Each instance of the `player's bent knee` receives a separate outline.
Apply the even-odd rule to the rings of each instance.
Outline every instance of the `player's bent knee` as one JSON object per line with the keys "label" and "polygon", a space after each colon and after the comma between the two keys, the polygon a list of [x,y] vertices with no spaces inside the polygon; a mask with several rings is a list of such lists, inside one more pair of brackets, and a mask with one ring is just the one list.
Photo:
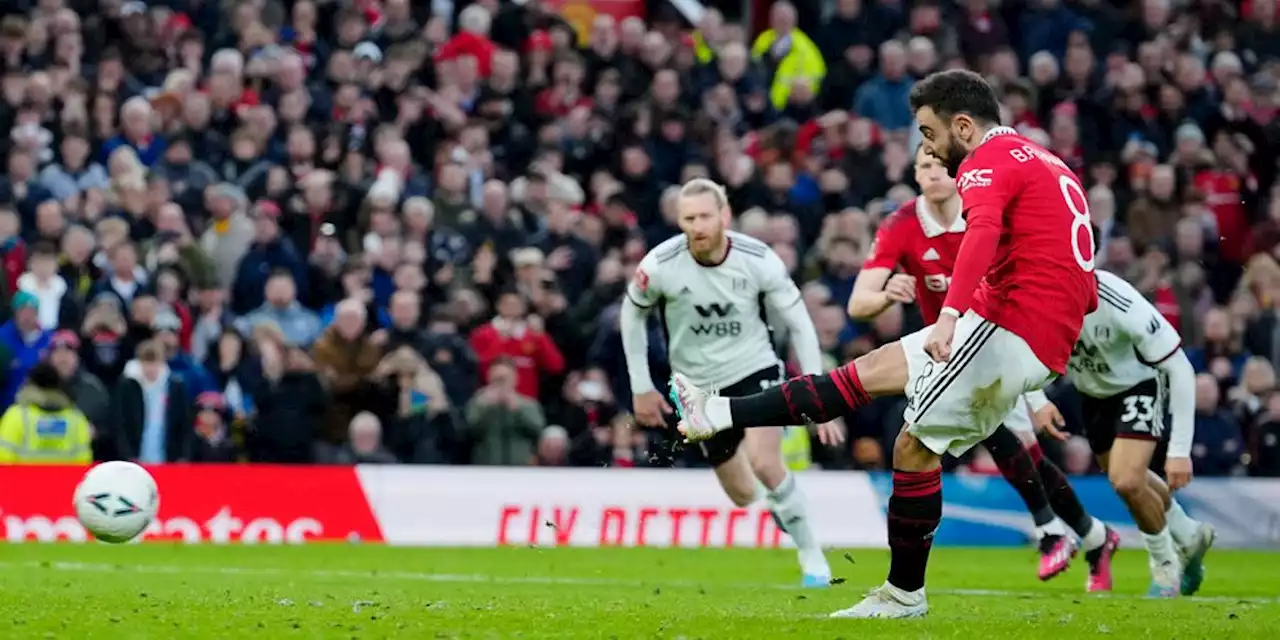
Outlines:
{"label": "player's bent knee", "polygon": [[908,382],[908,369],[906,357],[900,342],[895,342],[880,347],[854,360],[853,365],[856,369],[864,391],[873,396],[902,394]]}
{"label": "player's bent knee", "polygon": [[929,449],[914,435],[903,429],[898,435],[894,444],[892,465],[894,469],[904,471],[927,471],[938,465],[939,456]]}
{"label": "player's bent knee", "polygon": [[1115,467],[1110,470],[1108,475],[1111,485],[1117,494],[1127,499],[1136,497],[1147,491],[1148,485],[1145,469],[1132,469]]}
{"label": "player's bent knee", "polygon": [[780,481],[786,473],[786,467],[780,453],[776,452],[771,453],[763,452],[753,455],[750,461],[750,465],[753,475],[768,486],[770,480]]}

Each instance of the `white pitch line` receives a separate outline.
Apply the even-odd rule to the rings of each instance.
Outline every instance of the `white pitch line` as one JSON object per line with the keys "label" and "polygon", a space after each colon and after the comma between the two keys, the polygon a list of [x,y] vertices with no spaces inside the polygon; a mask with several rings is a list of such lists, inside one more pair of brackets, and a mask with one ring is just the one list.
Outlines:
{"label": "white pitch line", "polygon": [[[441,583],[533,584],[538,585],[638,587],[768,589],[787,591],[810,591],[797,585],[773,583],[710,583],[686,580],[630,580],[610,578],[539,576],[506,576],[397,571],[370,571],[307,569],[296,570],[275,568],[226,566],[222,567],[138,564],[132,565],[52,561],[48,562],[0,562],[0,569],[42,569],[59,571],[104,573],[129,572],[144,574],[176,574],[193,573],[250,576],[307,576],[319,578],[362,579],[386,579]],[[1056,592],[973,589],[930,589],[930,593],[971,597],[1016,598],[1042,598],[1083,597],[1090,599],[1144,600],[1149,598],[1134,594],[1072,594]],[[1253,605],[1280,605],[1279,597],[1192,596],[1178,599],[1186,601],[1209,603],[1235,603]]]}

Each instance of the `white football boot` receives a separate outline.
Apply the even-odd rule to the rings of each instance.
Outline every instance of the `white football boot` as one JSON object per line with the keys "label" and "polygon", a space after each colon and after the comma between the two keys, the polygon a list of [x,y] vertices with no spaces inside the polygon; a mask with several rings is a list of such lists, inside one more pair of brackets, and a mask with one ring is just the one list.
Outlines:
{"label": "white football boot", "polygon": [[680,420],[678,428],[688,441],[696,442],[708,439],[717,432],[730,428],[732,425],[716,425],[707,417],[706,410],[707,400],[714,395],[696,386],[684,374],[676,373],[671,376],[670,396],[675,406],[676,415]]}
{"label": "white football boot", "polygon": [[834,618],[879,619],[900,619],[924,617],[929,610],[924,588],[914,592],[906,592],[886,582],[872,591],[860,602],[852,607],[832,613],[829,617]]}

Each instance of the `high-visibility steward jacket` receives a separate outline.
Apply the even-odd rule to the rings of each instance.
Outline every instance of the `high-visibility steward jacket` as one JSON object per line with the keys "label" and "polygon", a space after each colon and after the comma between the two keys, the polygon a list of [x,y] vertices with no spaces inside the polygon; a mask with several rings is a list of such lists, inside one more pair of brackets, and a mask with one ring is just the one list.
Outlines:
{"label": "high-visibility steward jacket", "polygon": [[60,391],[26,385],[18,392],[15,403],[0,418],[0,464],[87,464],[92,461],[91,438],[88,421],[80,410],[75,407],[68,396]]}
{"label": "high-visibility steward jacket", "polygon": [[811,447],[809,430],[805,427],[797,426],[785,427],[784,436],[781,443],[782,456],[787,469],[794,471],[801,471],[809,468],[811,464]]}

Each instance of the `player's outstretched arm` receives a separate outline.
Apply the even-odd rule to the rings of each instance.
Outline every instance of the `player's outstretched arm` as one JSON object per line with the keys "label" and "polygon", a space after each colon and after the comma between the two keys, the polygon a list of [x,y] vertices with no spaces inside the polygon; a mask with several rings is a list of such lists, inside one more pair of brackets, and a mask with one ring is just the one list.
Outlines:
{"label": "player's outstretched arm", "polygon": [[891,269],[881,267],[863,268],[857,276],[853,290],[847,305],[847,313],[853,320],[870,320],[882,313],[891,306],[894,302],[886,288],[891,276]]}
{"label": "player's outstretched arm", "polygon": [[1195,422],[1195,371],[1183,350],[1179,348],[1161,362],[1155,365],[1167,378],[1169,387],[1171,423],[1167,457],[1171,463],[1167,471],[1176,471],[1176,473],[1167,473],[1170,488],[1175,490],[1184,486],[1191,480],[1190,455],[1194,438]]}

